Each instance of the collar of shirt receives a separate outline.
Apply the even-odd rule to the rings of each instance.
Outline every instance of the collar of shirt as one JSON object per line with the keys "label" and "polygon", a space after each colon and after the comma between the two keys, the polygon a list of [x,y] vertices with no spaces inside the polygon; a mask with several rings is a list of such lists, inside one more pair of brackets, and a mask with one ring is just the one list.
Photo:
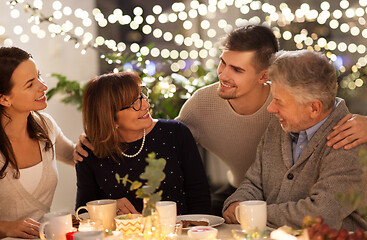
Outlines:
{"label": "collar of shirt", "polygon": [[[300,133],[296,133],[290,132],[290,133],[292,140],[292,150],[293,162],[295,163],[298,159],[306,146],[312,137],[321,126],[328,118],[330,114],[328,116],[316,124],[305,130],[300,131]],[[335,109],[335,106],[336,102],[335,102],[334,107]]]}

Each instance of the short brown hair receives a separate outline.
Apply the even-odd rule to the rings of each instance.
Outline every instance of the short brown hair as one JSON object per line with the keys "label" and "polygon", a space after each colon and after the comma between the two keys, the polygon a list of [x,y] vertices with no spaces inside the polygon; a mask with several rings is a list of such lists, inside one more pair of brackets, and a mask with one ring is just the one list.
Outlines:
{"label": "short brown hair", "polygon": [[120,142],[121,140],[116,130],[116,114],[121,108],[129,106],[138,96],[140,91],[141,79],[136,73],[130,72],[121,72],[115,73],[104,74],[94,78],[87,84],[83,98],[83,124],[84,130],[89,140],[95,149],[94,152],[97,157],[104,157],[109,156],[113,158],[117,156],[121,157],[121,151],[124,151],[126,147],[122,146]]}
{"label": "short brown hair", "polygon": [[247,25],[234,30],[225,37],[222,43],[224,49],[234,51],[255,51],[254,59],[254,63],[253,65],[257,71],[260,71],[268,68],[271,55],[279,50],[279,46],[278,41],[273,33],[270,28],[260,25]]}

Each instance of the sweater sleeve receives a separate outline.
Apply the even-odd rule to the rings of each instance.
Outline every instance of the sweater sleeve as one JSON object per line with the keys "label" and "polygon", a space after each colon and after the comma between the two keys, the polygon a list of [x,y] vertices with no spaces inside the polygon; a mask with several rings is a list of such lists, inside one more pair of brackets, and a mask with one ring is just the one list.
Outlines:
{"label": "sweater sleeve", "polygon": [[198,95],[200,90],[199,90],[192,95],[184,104],[181,109],[178,116],[177,115],[176,120],[183,122],[190,130],[196,142],[200,143],[200,133],[197,128],[198,122],[199,120],[197,116],[199,110],[198,107],[200,103],[199,102],[199,95]]}
{"label": "sweater sleeve", "polygon": [[50,130],[54,137],[55,151],[57,160],[65,163],[70,165],[74,165],[73,158],[73,153],[75,146],[72,141],[65,136],[60,128],[56,122],[49,114],[43,113],[42,114],[45,118]]}
{"label": "sweater sleeve", "polygon": [[235,192],[225,200],[222,212],[224,212],[229,206],[231,204],[235,202],[250,200],[264,200],[263,189],[262,190],[261,168],[262,168],[261,164],[262,158],[261,154],[264,144],[264,138],[263,136],[257,148],[256,160],[254,162],[246,173],[245,178]]}
{"label": "sweater sleeve", "polygon": [[268,205],[268,224],[271,226],[281,226],[285,224],[294,227],[302,227],[302,218],[306,215],[316,216],[321,215],[326,223],[332,228],[339,229],[342,227],[343,221],[357,209],[357,206],[346,204],[336,198],[337,193],[345,193],[351,191],[362,193],[366,187],[366,183],[363,174],[362,167],[356,159],[358,148],[350,150],[338,149],[339,150],[330,149],[330,152],[322,157],[322,160],[318,179],[312,187],[308,197],[294,202],[286,202],[278,204],[272,204]]}
{"label": "sweater sleeve", "polygon": [[75,211],[79,206],[85,206],[87,202],[94,200],[106,198],[106,197],[100,188],[96,180],[96,177],[94,173],[92,165],[93,165],[93,161],[97,161],[93,153],[85,148],[88,152],[88,157],[84,158],[83,162],[78,162],[75,166],[76,170],[77,182],[77,191]]}
{"label": "sweater sleeve", "polygon": [[211,206],[210,193],[209,186],[207,178],[203,165],[202,160],[198,151],[196,144],[190,131],[184,124],[180,123],[177,136],[179,136],[177,140],[180,146],[178,152],[184,177],[184,185],[186,197],[188,208],[188,213],[210,213]]}

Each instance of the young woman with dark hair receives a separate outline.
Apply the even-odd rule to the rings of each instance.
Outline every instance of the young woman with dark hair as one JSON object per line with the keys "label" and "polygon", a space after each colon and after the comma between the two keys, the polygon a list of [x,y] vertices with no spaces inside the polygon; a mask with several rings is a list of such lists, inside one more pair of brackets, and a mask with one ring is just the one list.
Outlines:
{"label": "young woman with dark hair", "polygon": [[0,47],[0,54],[0,147],[0,237],[10,237],[33,238],[38,237],[39,222],[45,213],[49,212],[58,179],[57,167],[55,162],[56,158],[69,164],[73,164],[73,154],[74,146],[72,142],[65,137],[51,116],[36,111],[45,109],[47,105],[45,93],[47,87],[41,78],[35,62],[30,54],[23,50],[15,47]]}

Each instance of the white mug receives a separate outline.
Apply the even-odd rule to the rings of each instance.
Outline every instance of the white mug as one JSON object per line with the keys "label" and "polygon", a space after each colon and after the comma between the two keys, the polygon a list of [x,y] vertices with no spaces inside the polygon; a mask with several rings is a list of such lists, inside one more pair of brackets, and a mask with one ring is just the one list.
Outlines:
{"label": "white mug", "polygon": [[72,217],[70,213],[68,212],[49,212],[51,213],[46,213],[44,216],[44,222],[41,224],[39,229],[40,237],[43,240],[66,240],[66,233],[72,231]]}
{"label": "white mug", "polygon": [[103,240],[104,236],[104,235],[103,231],[80,231],[82,232],[77,232],[73,235],[73,239],[76,240]]}
{"label": "white mug", "polygon": [[104,200],[99,200],[91,201],[86,204],[86,206],[82,206],[78,208],[76,212],[76,216],[78,220],[81,220],[78,213],[80,209],[86,209],[88,212],[91,219],[97,219],[101,220],[103,225],[104,229],[113,230],[115,229],[114,217],[116,216],[117,205],[117,201],[116,200],[108,199],[102,199]]}
{"label": "white mug", "polygon": [[158,212],[160,221],[161,229],[162,233],[165,235],[171,233],[173,233],[175,230],[177,214],[177,209],[176,202],[170,201],[159,201],[157,202],[156,203],[156,208]]}
{"label": "white mug", "polygon": [[262,231],[266,230],[267,214],[267,206],[265,201],[257,200],[252,200],[250,201],[246,201],[240,202],[240,204],[236,207],[235,211],[235,215],[237,220],[241,225],[242,230],[246,232],[260,230],[258,231]]}

